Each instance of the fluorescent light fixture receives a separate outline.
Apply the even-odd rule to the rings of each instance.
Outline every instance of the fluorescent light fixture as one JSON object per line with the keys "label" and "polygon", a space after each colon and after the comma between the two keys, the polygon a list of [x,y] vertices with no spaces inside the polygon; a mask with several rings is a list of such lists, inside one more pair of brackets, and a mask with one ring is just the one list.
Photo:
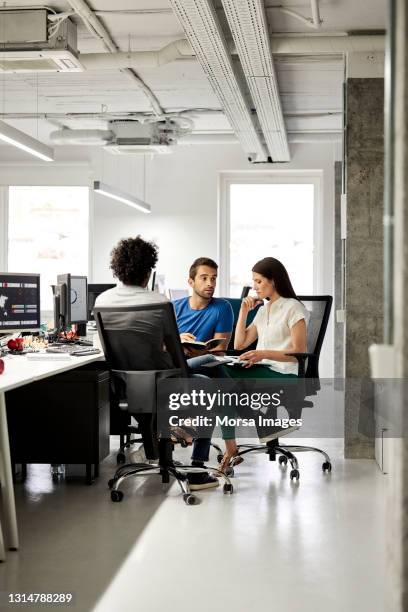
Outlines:
{"label": "fluorescent light fixture", "polygon": [[264,0],[222,0],[222,3],[254,104],[270,156],[274,162],[290,162],[290,154],[276,76],[271,49],[270,38],[264,4]]}
{"label": "fluorescent light fixture", "polygon": [[132,207],[144,213],[151,213],[151,208],[149,204],[138,198],[103,183],[99,181],[94,181],[94,191],[111,199],[116,200]]}
{"label": "fluorescent light fixture", "polygon": [[10,144],[28,153],[45,161],[54,161],[54,154],[53,149],[47,146],[34,138],[0,120],[0,140],[4,141],[5,143]]}
{"label": "fluorescent light fixture", "polygon": [[250,102],[245,94],[243,82],[239,77],[235,67],[218,17],[214,8],[213,2],[209,0],[169,0],[181,24],[198,60],[202,67],[242,147],[252,162],[268,162],[268,153],[257,128],[250,106]]}

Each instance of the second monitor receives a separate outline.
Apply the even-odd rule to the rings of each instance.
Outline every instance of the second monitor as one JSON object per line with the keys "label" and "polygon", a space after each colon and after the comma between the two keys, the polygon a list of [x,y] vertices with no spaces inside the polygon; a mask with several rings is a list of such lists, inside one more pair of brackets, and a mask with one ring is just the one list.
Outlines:
{"label": "second monitor", "polygon": [[94,283],[88,285],[88,321],[94,320],[93,314],[93,310],[95,303],[97,297],[102,293],[109,289],[114,288],[117,284],[92,284]]}
{"label": "second monitor", "polygon": [[88,319],[88,298],[87,277],[83,276],[76,276],[69,274],[66,274],[57,276],[57,285],[55,289],[54,300],[56,327],[64,327],[71,324],[85,324]]}

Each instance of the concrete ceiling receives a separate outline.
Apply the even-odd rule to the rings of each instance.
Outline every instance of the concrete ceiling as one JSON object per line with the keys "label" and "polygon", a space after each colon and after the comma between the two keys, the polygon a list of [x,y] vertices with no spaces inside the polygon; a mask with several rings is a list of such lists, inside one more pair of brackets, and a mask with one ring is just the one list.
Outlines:
{"label": "concrete ceiling", "polygon": [[[15,113],[96,113],[104,109],[110,112],[147,112],[151,110],[147,99],[126,74],[115,71],[98,70],[71,74],[48,74],[0,75],[0,113]],[[342,86],[344,70],[342,56],[311,57],[279,56],[276,60],[280,93],[287,127],[290,131],[336,130],[341,128]],[[184,33],[166,0],[118,0],[114,3],[109,0],[89,0],[88,5],[96,11],[116,44],[124,51],[155,50],[174,40],[184,38]],[[300,21],[273,8],[273,4],[290,8],[310,18],[311,10],[309,0],[280,0],[275,3],[265,0],[271,35],[319,35],[364,30],[384,30],[386,21],[386,0],[371,0],[365,3],[352,0],[320,0],[320,12],[323,23],[318,33]],[[141,69],[138,74],[152,90],[166,111],[200,108],[219,109],[219,105],[196,59],[182,59],[159,68]],[[196,132],[219,133],[231,131],[228,122],[222,114],[193,114]],[[78,25],[79,49],[81,53],[106,52],[103,44],[89,33],[79,17],[73,19]],[[5,119],[13,125],[47,141],[47,134],[56,128],[48,122]],[[34,1],[17,0],[7,3],[7,8],[38,6]],[[71,9],[66,1],[52,1],[45,3],[59,12]],[[90,121],[64,121],[70,127],[90,127]],[[220,0],[215,0],[221,17]],[[94,121],[91,127],[99,127]]]}

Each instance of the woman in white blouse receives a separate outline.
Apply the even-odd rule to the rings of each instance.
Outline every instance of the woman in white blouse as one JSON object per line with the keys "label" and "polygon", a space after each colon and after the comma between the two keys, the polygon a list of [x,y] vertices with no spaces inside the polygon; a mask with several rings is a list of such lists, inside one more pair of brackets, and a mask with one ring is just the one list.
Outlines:
{"label": "woman in white blouse", "polygon": [[[296,378],[298,371],[298,364],[295,357],[291,357],[288,353],[307,352],[307,329],[308,311],[297,298],[285,267],[279,260],[269,257],[257,262],[252,269],[253,277],[253,287],[258,297],[247,297],[243,299],[235,331],[234,348],[243,350],[257,341],[256,349],[242,353],[239,359],[247,363],[240,367],[223,366],[229,377],[238,378]],[[222,468],[227,466],[229,460],[237,453],[236,440],[227,429],[222,432],[226,447]],[[248,327],[246,324],[248,313],[261,303],[265,303],[258,310],[252,323]]]}

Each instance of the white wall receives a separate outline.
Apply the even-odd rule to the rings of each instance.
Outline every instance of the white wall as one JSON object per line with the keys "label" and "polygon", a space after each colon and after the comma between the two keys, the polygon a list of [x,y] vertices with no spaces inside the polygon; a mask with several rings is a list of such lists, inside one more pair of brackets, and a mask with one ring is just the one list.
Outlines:
{"label": "white wall", "polygon": [[[323,236],[321,265],[322,291],[333,294],[334,278],[334,169],[335,147],[330,144],[303,145],[292,146],[293,159],[291,163],[268,166],[249,164],[238,145],[178,146],[172,155],[130,158],[113,156],[98,149],[81,150],[81,161],[69,164],[69,147],[61,154],[59,164],[23,163],[0,164],[0,185],[34,184],[43,185],[69,184],[86,185],[97,179],[144,198],[152,207],[152,215],[147,215],[94,193],[91,208],[93,212],[90,282],[109,282],[113,279],[109,269],[109,255],[112,248],[121,238],[140,234],[145,238],[154,240],[159,246],[158,272],[165,274],[167,285],[174,288],[186,286],[189,266],[196,257],[207,256],[218,260],[217,243],[217,217],[219,174],[226,171],[295,170],[306,169],[323,171],[322,218]],[[331,328],[325,344],[323,376],[332,376],[332,357],[333,345]],[[77,160],[78,149],[71,149]]]}
{"label": "white wall", "polygon": [[[146,162],[146,181],[145,198],[152,205],[153,213],[148,216],[100,196],[95,196],[95,208],[94,229],[98,239],[94,249],[94,281],[107,280],[106,269],[110,249],[117,239],[140,232],[145,238],[154,238],[160,247],[159,272],[165,273],[168,284],[173,287],[180,287],[185,285],[189,265],[196,256],[208,256],[217,259],[217,213],[219,178],[221,171],[268,171],[269,166],[260,165],[254,166],[247,162],[238,146],[220,145],[216,146],[185,146],[177,148],[173,155],[157,156]],[[273,164],[273,170],[287,170],[310,169],[323,170],[324,238],[323,278],[325,290],[329,291],[333,283],[333,202],[334,194],[333,145],[304,145],[294,148],[294,160],[289,164]],[[143,168],[141,159],[131,170],[134,177],[131,191],[143,198]],[[105,154],[105,176],[103,180],[125,190],[130,189],[121,175],[119,182],[107,174]]]}

